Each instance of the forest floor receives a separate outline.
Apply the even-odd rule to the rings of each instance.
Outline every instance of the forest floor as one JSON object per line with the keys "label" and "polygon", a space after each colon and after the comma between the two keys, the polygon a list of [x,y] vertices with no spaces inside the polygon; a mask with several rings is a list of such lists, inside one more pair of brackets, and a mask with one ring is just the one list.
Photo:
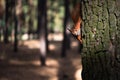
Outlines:
{"label": "forest floor", "polygon": [[19,44],[19,49],[17,53],[13,52],[13,44],[11,43],[8,44],[0,43],[0,80],[82,80],[81,77],[82,66],[81,63],[81,57],[79,52],[78,54],[78,42],[74,41],[72,41],[71,46],[72,46],[70,50],[67,50],[67,57],[63,58],[62,59],[60,55],[61,53],[61,43],[63,42],[57,41],[51,41],[49,45],[50,52],[48,54],[47,52],[46,62],[46,66],[41,66],[40,57],[39,49],[40,45],[39,40],[30,40],[28,41],[20,41]]}

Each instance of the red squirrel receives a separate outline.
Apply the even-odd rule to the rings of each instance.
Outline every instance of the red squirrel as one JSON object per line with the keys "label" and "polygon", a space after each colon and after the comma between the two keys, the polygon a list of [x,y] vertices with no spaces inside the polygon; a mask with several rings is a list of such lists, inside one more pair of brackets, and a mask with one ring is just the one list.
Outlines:
{"label": "red squirrel", "polygon": [[72,10],[71,17],[73,21],[74,24],[72,28],[70,30],[68,27],[68,29],[72,34],[73,36],[77,38],[78,41],[79,39],[80,43],[82,43],[81,30],[81,26],[82,20],[80,14],[80,4],[76,4],[78,5],[75,5],[74,9]]}

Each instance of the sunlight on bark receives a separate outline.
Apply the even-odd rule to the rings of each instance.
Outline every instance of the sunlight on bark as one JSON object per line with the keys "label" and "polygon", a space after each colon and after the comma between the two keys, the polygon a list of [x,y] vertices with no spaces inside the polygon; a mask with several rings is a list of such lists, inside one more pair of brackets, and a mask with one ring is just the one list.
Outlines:
{"label": "sunlight on bark", "polygon": [[40,40],[40,52],[42,56],[46,56],[46,47],[45,38],[42,36]]}

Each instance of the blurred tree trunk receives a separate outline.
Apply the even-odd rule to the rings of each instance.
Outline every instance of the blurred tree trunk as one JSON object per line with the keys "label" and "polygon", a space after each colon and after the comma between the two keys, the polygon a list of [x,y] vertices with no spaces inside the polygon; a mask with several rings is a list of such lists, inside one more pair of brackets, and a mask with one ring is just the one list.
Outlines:
{"label": "blurred tree trunk", "polygon": [[17,39],[18,33],[18,21],[17,16],[16,12],[17,14],[16,9],[16,1],[14,1],[14,11],[15,9],[14,14],[14,19],[15,23],[14,28],[14,52],[17,52],[18,50],[18,37]]}
{"label": "blurred tree trunk", "polygon": [[8,22],[9,12],[9,8],[10,4],[9,4],[8,0],[6,0],[5,7],[6,5],[5,12],[5,22],[4,35],[4,42],[7,43],[8,43]]}
{"label": "blurred tree trunk", "polygon": [[38,26],[40,30],[41,34],[40,32],[40,50],[41,58],[40,56],[41,64],[42,65],[43,65],[44,67],[46,58],[47,50],[48,43],[47,36],[47,12],[46,14],[47,8],[47,3],[46,5],[47,1],[48,0],[38,0]]}
{"label": "blurred tree trunk", "polygon": [[31,35],[33,31],[33,22],[31,17],[28,22],[29,26],[28,27],[28,40],[30,40],[31,39]]}
{"label": "blurred tree trunk", "polygon": [[34,8],[33,1],[34,0],[28,0],[29,7],[29,11],[28,14],[30,17],[29,16],[28,26],[29,24],[28,29],[28,36],[29,38],[27,39],[31,39],[30,36],[33,31],[33,17],[32,13],[34,12],[32,12]]}
{"label": "blurred tree trunk", "polygon": [[40,25],[41,22],[40,17],[41,19],[41,15],[42,7],[43,7],[42,3],[38,0],[38,24],[36,32],[37,33],[37,37],[39,40],[40,36],[41,26],[40,27],[41,23]]}
{"label": "blurred tree trunk", "polygon": [[4,0],[0,0],[0,19],[3,19],[5,11],[5,1]]}
{"label": "blurred tree trunk", "polygon": [[5,12],[5,1],[4,0],[0,0],[0,43],[1,41],[2,36],[2,32],[4,25],[3,26],[3,21],[5,14],[4,16]]}
{"label": "blurred tree trunk", "polygon": [[13,2],[15,11],[14,12],[14,19],[15,23],[14,32],[15,30],[14,35],[14,51],[17,52],[18,50],[18,30],[20,32],[21,25],[21,21],[22,7],[22,0],[12,0]]}
{"label": "blurred tree trunk", "polygon": [[69,0],[66,0],[64,1],[65,11],[64,23],[63,28],[64,26],[63,31],[63,38],[62,47],[62,51],[61,55],[62,57],[66,57],[66,50],[69,49],[70,49],[70,36],[68,35],[71,35],[66,32],[66,27],[69,22],[70,16],[69,4]]}
{"label": "blurred tree trunk", "polygon": [[14,52],[17,52],[18,50],[18,37],[17,39],[18,33],[18,22],[16,16],[16,14],[14,17],[15,21],[14,32],[15,30],[14,35]]}
{"label": "blurred tree trunk", "polygon": [[82,61],[83,69],[82,74],[83,80],[120,80],[120,21],[120,7],[120,1],[118,0],[82,0],[82,17],[83,21],[82,25],[83,27],[83,35],[85,35],[85,39],[83,41],[84,46],[83,47]]}

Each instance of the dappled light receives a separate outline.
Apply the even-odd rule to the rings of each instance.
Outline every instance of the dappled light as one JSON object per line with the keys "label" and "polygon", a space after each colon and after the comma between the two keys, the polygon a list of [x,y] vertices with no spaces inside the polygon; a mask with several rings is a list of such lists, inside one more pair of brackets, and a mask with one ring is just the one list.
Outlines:
{"label": "dappled light", "polygon": [[81,53],[79,50],[79,45],[80,47],[79,41],[77,41],[67,29],[68,25],[73,25],[74,23],[71,17],[71,11],[74,7],[79,1],[80,0],[26,0],[0,0],[0,80],[82,80],[81,75],[82,68],[81,57]]}
{"label": "dappled light", "polygon": [[[1,67],[0,68],[0,74],[3,74],[4,76],[1,75],[0,78],[0,80],[5,79],[21,79],[20,77],[24,78],[22,80],[27,80],[25,79],[33,80],[33,78],[34,76],[36,80],[42,79],[43,80],[57,80],[64,79],[65,74],[66,75],[68,79],[81,80],[81,72],[82,68],[81,64],[80,55],[74,50],[71,52],[72,51],[68,51],[68,58],[64,59],[63,57],[63,59],[59,57],[60,53],[60,49],[59,51],[60,46],[59,42],[50,42],[49,48],[51,52],[49,53],[48,54],[46,61],[46,66],[44,67],[41,66],[41,63],[39,59],[39,48],[40,44],[38,40],[31,40],[27,41],[20,41],[19,44],[19,52],[14,54],[9,47],[10,46],[12,46],[12,44],[6,47],[6,50],[8,50],[4,52],[4,49],[0,50],[5,53],[2,54],[6,54],[3,56],[7,58],[5,59],[0,59],[1,62],[0,63]],[[72,48],[73,50],[75,46],[76,47],[77,47],[77,43],[78,42],[74,41],[72,43]],[[13,72],[13,74],[9,74],[12,72]],[[4,68],[1,66],[5,66]],[[1,73],[1,72],[5,71],[3,72],[5,73]],[[13,76],[16,75],[17,77]],[[10,52],[9,53],[9,54],[6,53]],[[11,55],[11,56],[8,55],[12,54]],[[3,44],[2,46],[4,46]],[[6,61],[7,59],[7,63]],[[29,77],[31,78],[28,78]]]}
{"label": "dappled light", "polygon": [[12,60],[9,60],[9,63],[13,65],[25,65],[29,64],[33,65],[38,66],[40,65],[40,61],[39,60],[33,61],[26,61],[14,60],[10,59]]}
{"label": "dappled light", "polygon": [[48,36],[48,40],[53,41],[51,40],[56,41],[62,41],[63,39],[63,37],[61,33],[57,33],[55,34],[49,34]]}
{"label": "dappled light", "polygon": [[120,80],[120,21],[119,23],[120,17],[120,0],[62,0],[0,0],[0,80]]}
{"label": "dappled light", "polygon": [[[29,41],[20,41],[19,45],[20,45],[22,49],[24,45],[25,46],[30,49],[39,49],[40,45],[40,42],[38,41],[31,40]],[[31,44],[32,44],[32,45],[31,46]]]}
{"label": "dappled light", "polygon": [[49,46],[49,50],[55,50],[56,49],[55,45],[51,44]]}

